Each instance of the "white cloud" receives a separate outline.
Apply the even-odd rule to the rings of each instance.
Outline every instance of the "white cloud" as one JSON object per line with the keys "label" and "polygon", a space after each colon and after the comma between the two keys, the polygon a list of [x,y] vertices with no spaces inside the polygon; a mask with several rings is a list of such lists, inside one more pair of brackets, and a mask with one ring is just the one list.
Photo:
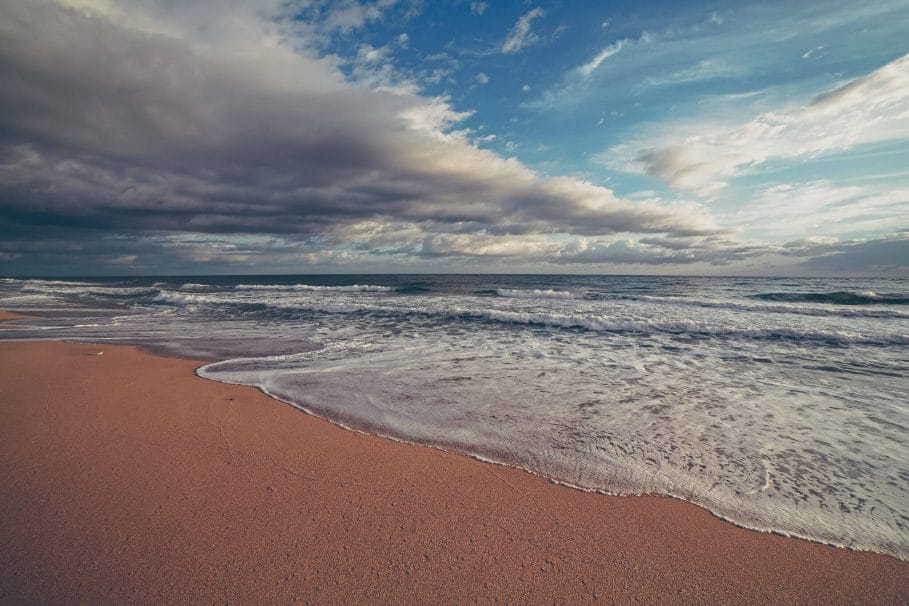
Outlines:
{"label": "white cloud", "polygon": [[804,233],[810,233],[842,231],[842,225],[835,225],[841,220],[854,215],[852,210],[848,210],[844,214],[841,209],[849,209],[852,205],[842,203],[852,201],[864,194],[863,188],[855,186],[837,186],[827,181],[815,181],[802,184],[780,184],[769,187],[758,193],[748,201],[747,206],[730,217],[735,223],[758,230],[764,229],[772,233],[773,237],[791,237]]}
{"label": "white cloud", "polygon": [[336,29],[347,31],[360,28],[368,22],[378,20],[382,14],[382,10],[393,3],[379,2],[372,4],[346,1],[334,3],[330,12],[325,20],[325,24],[331,29]]}
{"label": "white cloud", "polygon": [[801,55],[802,60],[803,59],[807,59],[819,51],[823,50],[825,47],[821,45],[807,51]]}
{"label": "white cloud", "polygon": [[470,3],[470,8],[471,14],[476,15],[481,15],[485,13],[489,6],[489,3],[484,1],[474,1]]}
{"label": "white cloud", "polygon": [[536,257],[550,256],[556,254],[561,250],[562,246],[549,240],[547,236],[537,235],[514,236],[510,235],[493,235],[486,233],[474,234],[439,234],[426,239],[423,246],[423,253],[433,255],[503,256]]}
{"label": "white cloud", "polygon": [[506,38],[501,49],[503,53],[514,53],[534,44],[540,40],[539,36],[531,30],[533,20],[541,17],[545,14],[542,8],[536,7],[519,18]]}
{"label": "white cloud", "polygon": [[628,39],[622,39],[604,48],[594,56],[591,60],[577,68],[578,73],[584,77],[588,77],[605,61],[611,57],[619,53],[631,41]]}
{"label": "white cloud", "polygon": [[563,235],[503,235],[482,232],[467,234],[439,234],[425,237],[420,254],[427,256],[508,257],[550,262],[562,265],[576,264],[655,265],[669,264],[684,265],[695,263],[722,265],[758,252],[767,252],[767,248],[757,248],[724,238],[707,237],[691,238],[605,238],[567,237]]}
{"label": "white cloud", "polygon": [[584,79],[588,78],[605,62],[609,59],[615,56],[625,49],[654,42],[658,37],[651,33],[644,31],[637,39],[627,38],[621,39],[605,47],[595,55],[587,62],[579,66],[570,72],[570,76],[579,75]]}
{"label": "white cloud", "polygon": [[642,89],[693,83],[736,75],[736,69],[720,60],[712,59],[701,61],[694,65],[668,74],[645,77],[635,91],[639,93]]}
{"label": "white cloud", "polygon": [[390,52],[389,48],[386,46],[376,48],[368,44],[363,44],[358,48],[357,60],[366,63],[374,63],[385,60],[389,56]]}
{"label": "white cloud", "polygon": [[[813,245],[835,241],[841,238],[867,234],[889,233],[906,228],[909,212],[909,186],[840,184],[830,180],[817,180],[804,183],[785,183],[766,187],[752,195],[744,196],[745,200],[737,210],[718,211],[718,219],[722,224],[739,226],[741,231],[764,241],[792,238]],[[788,249],[796,246],[790,243],[784,246]],[[628,198],[637,199],[632,193]]]}
{"label": "white cloud", "polygon": [[485,73],[483,72],[479,72],[481,73],[477,74],[476,79],[479,84],[483,85],[487,84],[490,80],[489,76]]}
{"label": "white cloud", "polygon": [[904,56],[872,72],[818,96],[805,106],[784,108],[762,113],[743,123],[733,126],[713,126],[703,121],[677,127],[660,125],[661,134],[654,139],[623,144],[597,156],[597,160],[614,168],[646,173],[665,182],[676,189],[708,196],[727,186],[729,180],[774,158],[809,158],[842,151],[864,144],[909,138],[909,54]]}

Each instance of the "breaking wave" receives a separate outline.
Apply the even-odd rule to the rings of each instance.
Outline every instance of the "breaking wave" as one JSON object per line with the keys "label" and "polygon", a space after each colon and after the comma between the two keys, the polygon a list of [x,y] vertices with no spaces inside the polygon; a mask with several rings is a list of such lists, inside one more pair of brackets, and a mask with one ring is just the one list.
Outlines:
{"label": "breaking wave", "polygon": [[495,290],[499,297],[514,298],[539,299],[572,299],[577,298],[575,294],[569,291],[549,289],[534,289],[530,290],[518,289],[508,289],[503,288]]}
{"label": "breaking wave", "polygon": [[240,284],[234,287],[239,290],[283,291],[346,292],[388,292],[394,289],[385,286],[371,285],[361,285],[357,284],[337,286],[322,286],[301,284],[289,285],[268,285],[246,284]]}
{"label": "breaking wave", "polygon": [[789,302],[805,302],[847,305],[909,305],[909,296],[894,294],[879,294],[872,291],[857,292],[839,291],[827,293],[806,292],[800,293],[765,293],[753,295],[752,298],[768,301]]}

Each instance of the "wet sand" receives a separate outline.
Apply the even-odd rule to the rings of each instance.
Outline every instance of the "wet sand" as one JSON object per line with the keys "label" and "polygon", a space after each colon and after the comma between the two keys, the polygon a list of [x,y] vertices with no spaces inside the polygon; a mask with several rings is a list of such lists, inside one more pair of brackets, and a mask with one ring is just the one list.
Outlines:
{"label": "wet sand", "polygon": [[505,603],[877,603],[909,603],[909,562],[738,528],[689,503],[664,497],[608,497],[570,489],[521,471],[487,464],[463,456],[347,431],[269,398],[252,388],[213,383],[192,374],[199,362],[157,357],[123,346],[31,342],[0,345],[0,603]]}
{"label": "wet sand", "polygon": [[[9,320],[13,320],[24,319],[28,317],[24,315],[6,311],[0,309],[0,322]],[[0,330],[5,329],[12,329],[16,327],[11,326],[7,326],[0,324]]]}

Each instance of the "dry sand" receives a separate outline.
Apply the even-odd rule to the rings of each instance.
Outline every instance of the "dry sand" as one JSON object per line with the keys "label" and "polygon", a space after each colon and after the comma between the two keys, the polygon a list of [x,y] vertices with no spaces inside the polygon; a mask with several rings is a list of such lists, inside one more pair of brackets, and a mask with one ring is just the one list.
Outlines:
{"label": "dry sand", "polygon": [[662,497],[608,497],[568,489],[522,471],[482,463],[469,458],[344,430],[268,398],[254,389],[213,383],[192,374],[199,362],[155,357],[125,346],[31,342],[0,345],[0,603],[495,603],[767,603],[909,603],[909,564],[890,557],[850,551],[738,528],[689,503]]}

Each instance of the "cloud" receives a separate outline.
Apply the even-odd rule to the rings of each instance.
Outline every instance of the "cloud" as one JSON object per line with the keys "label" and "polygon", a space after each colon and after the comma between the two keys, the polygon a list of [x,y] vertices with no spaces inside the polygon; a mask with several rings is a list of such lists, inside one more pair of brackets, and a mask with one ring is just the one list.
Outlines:
{"label": "cloud", "polygon": [[476,79],[479,84],[483,85],[487,84],[490,80],[489,76],[485,73],[481,72],[477,74]]}
{"label": "cloud", "polygon": [[374,3],[362,3],[350,0],[333,3],[324,21],[325,25],[330,29],[338,29],[344,31],[348,31],[360,28],[370,22],[380,19],[384,10],[396,3],[392,1],[382,1]]}
{"label": "cloud", "polygon": [[824,273],[834,275],[884,275],[890,277],[909,277],[909,232],[904,231],[869,240],[857,240],[842,242],[825,241],[813,243],[800,243],[802,246],[790,246],[787,254],[809,258],[799,263],[799,267],[815,273]]}
{"label": "cloud", "polygon": [[541,235],[521,236],[498,235],[483,233],[472,234],[441,234],[428,237],[424,242],[421,253],[430,256],[465,256],[522,257],[541,258],[550,257],[559,253],[562,247],[556,243]]}
{"label": "cloud", "polygon": [[362,44],[358,50],[357,57],[358,61],[369,64],[386,60],[390,53],[390,49],[386,46],[377,48],[367,44]]}
{"label": "cloud", "polygon": [[444,234],[429,236],[423,242],[421,254],[425,256],[500,257],[519,257],[529,260],[566,265],[608,264],[613,265],[688,265],[696,263],[715,265],[725,265],[769,250],[767,246],[743,244],[724,236],[629,238],[618,239],[578,237],[567,238],[542,235],[522,236],[503,235],[480,232],[465,234]]}
{"label": "cloud", "polygon": [[651,265],[668,265],[681,266],[699,264],[706,266],[726,266],[768,253],[768,247],[758,244],[743,243],[727,236],[713,236],[673,237],[624,238],[615,240],[589,240],[559,256],[556,262],[562,264],[572,264]]}
{"label": "cloud", "polygon": [[534,44],[540,40],[540,37],[531,30],[533,20],[541,17],[545,14],[542,8],[536,7],[520,17],[511,30],[505,40],[501,49],[503,53],[514,53]]}
{"label": "cloud", "polygon": [[590,76],[604,61],[617,54],[631,42],[629,39],[622,39],[604,48],[593,57],[586,63],[577,68],[577,72],[585,78]]}
{"label": "cloud", "polygon": [[823,50],[826,47],[823,45],[819,45],[803,53],[801,56],[802,59],[807,59],[819,51]]}
{"label": "cloud", "polygon": [[[518,236],[569,234],[592,236],[617,233],[710,234],[724,231],[702,205],[628,201],[595,184],[564,177],[544,178],[517,161],[475,147],[468,132],[456,130],[468,113],[456,111],[445,97],[421,97],[414,86],[344,76],[337,57],[320,54],[321,40],[309,37],[308,25],[283,13],[284,3],[231,13],[227,8],[172,15],[173,5],[133,4],[111,16],[40,1],[0,6],[0,223],[7,244],[16,233],[33,238],[53,229],[80,247],[79,237],[123,249],[120,237],[138,238],[161,251],[161,239],[183,233],[241,240],[254,236],[276,238],[310,252],[335,246],[359,246],[342,237],[346,229],[369,223],[416,226],[424,236],[469,232]],[[359,66],[383,65],[384,50],[362,45]],[[217,258],[232,257],[246,263],[263,257],[251,249],[241,253],[221,248]],[[119,250],[108,258],[136,255],[138,265],[147,251]],[[171,251],[188,248],[187,242],[170,241]],[[414,249],[410,236],[397,244]]]}
{"label": "cloud", "polygon": [[883,189],[857,185],[838,185],[826,179],[797,184],[778,184],[759,191],[750,200],[747,206],[737,211],[730,220],[753,231],[766,231],[768,235],[775,237],[790,237],[806,233],[822,233],[826,236],[853,233],[889,232],[905,226],[909,211],[909,189],[889,185]]}
{"label": "cloud", "polygon": [[645,77],[634,92],[639,93],[647,88],[664,87],[682,85],[735,76],[737,72],[735,68],[717,60],[703,60],[692,66],[678,70],[669,74]]}
{"label": "cloud", "polygon": [[599,161],[618,169],[645,173],[666,183],[676,189],[708,196],[726,187],[731,179],[774,158],[811,158],[848,150],[859,145],[909,138],[909,55],[905,55],[862,77],[819,95],[802,107],[789,107],[762,113],[736,126],[711,126],[700,120],[696,126],[682,128],[693,132],[686,134],[678,132],[662,135],[655,140],[634,142],[618,146],[599,156]]}
{"label": "cloud", "polygon": [[475,1],[470,3],[470,10],[471,14],[476,15],[483,15],[489,7],[489,3],[484,1]]}
{"label": "cloud", "polygon": [[[544,89],[540,97],[523,105],[546,111],[568,111],[567,107],[575,105],[595,95],[599,98],[603,96],[603,90],[597,86],[598,82],[594,75],[609,60],[627,49],[650,44],[661,37],[645,31],[637,38],[623,38],[604,47],[584,63],[568,69],[556,83]],[[627,88],[635,88],[640,86],[639,82],[643,67],[635,64],[640,62],[640,57],[630,56],[630,63],[623,65],[619,63],[615,64],[623,75],[623,79],[630,77],[633,83],[627,83]],[[612,91],[626,90],[624,81],[620,87],[610,81],[608,89]],[[560,28],[555,31],[557,35],[564,30]],[[636,66],[629,70],[629,65]],[[611,79],[614,74],[609,74]]]}

